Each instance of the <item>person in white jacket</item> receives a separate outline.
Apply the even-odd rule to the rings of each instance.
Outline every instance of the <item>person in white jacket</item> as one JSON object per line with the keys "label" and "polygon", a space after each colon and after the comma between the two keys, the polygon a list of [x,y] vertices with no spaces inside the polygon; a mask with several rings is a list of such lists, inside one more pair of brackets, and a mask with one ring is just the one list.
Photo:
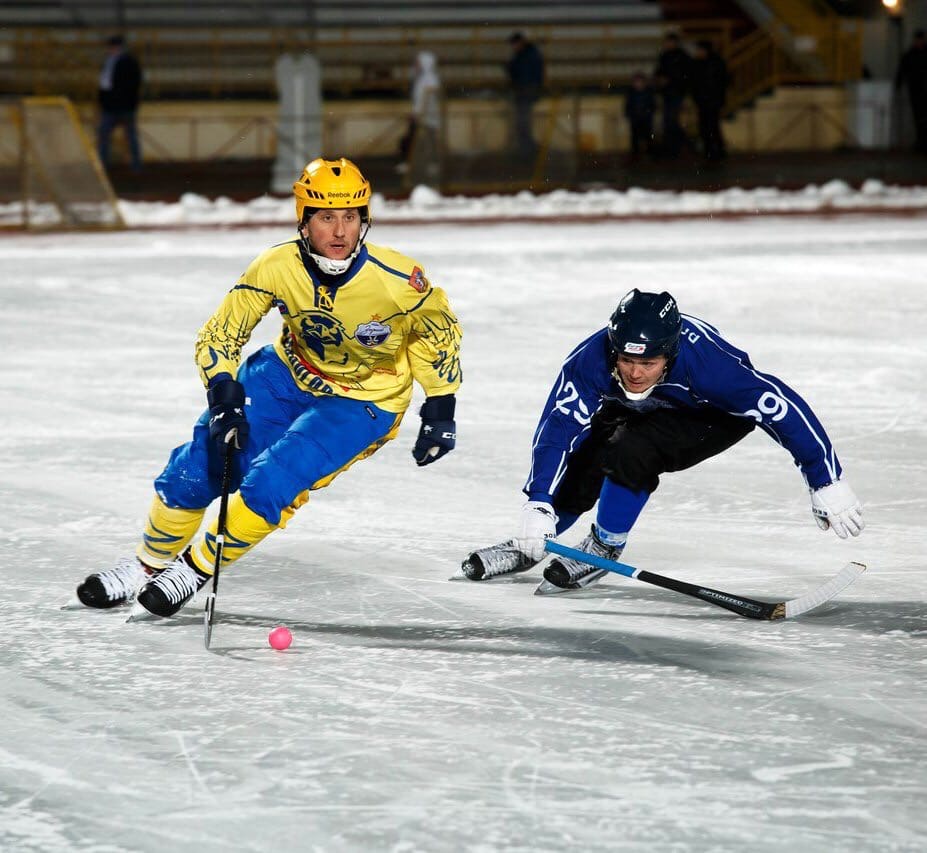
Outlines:
{"label": "person in white jacket", "polygon": [[440,175],[440,135],[442,120],[441,94],[442,88],[435,55],[429,51],[421,51],[417,56],[411,91],[411,111],[408,128],[400,143],[401,161],[397,169],[400,173],[409,175],[409,184],[413,186],[418,183],[434,183]]}

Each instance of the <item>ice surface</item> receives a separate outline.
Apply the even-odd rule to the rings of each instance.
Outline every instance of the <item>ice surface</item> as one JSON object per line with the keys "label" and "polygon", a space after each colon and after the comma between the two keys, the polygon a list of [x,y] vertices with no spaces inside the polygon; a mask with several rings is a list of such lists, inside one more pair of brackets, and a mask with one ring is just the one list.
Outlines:
{"label": "ice surface", "polygon": [[[0,561],[0,851],[474,851],[919,851],[927,849],[927,608],[925,604],[925,417],[927,220],[920,216],[644,223],[375,226],[371,239],[411,253],[448,292],[466,330],[456,452],[420,470],[410,457],[418,420],[411,411],[397,440],[314,496],[289,525],[221,579],[212,652],[204,651],[200,602],[167,624],[124,624],[124,612],[58,611],[81,577],[133,547],[150,500],[150,483],[172,447],[185,439],[205,400],[192,361],[192,336],[254,254],[293,230],[10,236],[0,238],[0,390]],[[754,597],[795,597],[822,583],[852,559],[869,570],[834,602],[793,621],[762,623],[617,575],[575,597],[535,598],[536,571],[497,585],[447,581],[468,550],[512,535],[536,417],[565,352],[606,320],[621,295],[633,286],[674,292],[685,311],[704,318],[810,400],[834,440],[851,483],[865,503],[867,530],[846,543],[815,527],[802,481],[788,454],[759,432],[725,455],[687,472],[665,476],[625,551],[624,560],[653,571]],[[294,645],[282,654],[267,646],[267,633],[281,623],[294,631]],[[257,330],[254,346],[274,338],[279,324],[271,317]],[[570,545],[582,538],[588,518],[562,539]]]}

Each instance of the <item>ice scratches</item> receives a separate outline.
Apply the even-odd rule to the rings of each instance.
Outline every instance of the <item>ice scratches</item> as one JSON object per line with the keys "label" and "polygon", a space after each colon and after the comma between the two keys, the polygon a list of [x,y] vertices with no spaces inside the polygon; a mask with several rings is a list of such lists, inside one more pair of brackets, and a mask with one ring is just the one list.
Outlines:
{"label": "ice scratches", "polygon": [[[64,786],[79,789],[88,789],[92,786],[78,778],[65,768],[50,764],[35,761],[15,754],[0,748],[0,764],[6,773],[16,772],[17,777],[27,773],[40,779],[39,790],[51,785]],[[26,798],[31,799],[34,794]]]}
{"label": "ice scratches", "polygon": [[198,788],[205,793],[212,793],[199,772],[193,759],[186,745],[183,733],[175,730],[174,734],[178,741],[181,753],[189,769],[191,775]]}
{"label": "ice scratches", "polygon": [[47,811],[36,809],[28,800],[0,807],[0,851],[33,851],[39,853],[46,851],[64,851],[73,849],[69,842],[67,829],[59,817]]}
{"label": "ice scratches", "polygon": [[751,775],[759,781],[763,782],[776,783],[793,776],[827,770],[844,769],[854,766],[854,761],[852,757],[845,755],[834,755],[832,761],[797,764],[779,767],[762,768],[752,771]]}

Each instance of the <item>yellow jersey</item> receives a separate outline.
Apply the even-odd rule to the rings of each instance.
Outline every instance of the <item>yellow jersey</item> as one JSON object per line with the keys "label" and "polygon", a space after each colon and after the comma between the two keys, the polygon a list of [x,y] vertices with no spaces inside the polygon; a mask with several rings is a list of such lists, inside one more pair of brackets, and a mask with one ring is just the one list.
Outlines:
{"label": "yellow jersey", "polygon": [[196,336],[195,357],[204,385],[220,373],[235,377],[243,349],[256,325],[273,308],[283,316],[282,333],[273,346],[280,358],[288,365],[298,387],[313,394],[342,396],[371,402],[390,412],[403,413],[411,400],[413,378],[429,396],[455,393],[461,382],[460,352],[461,330],[443,289],[432,286],[419,263],[389,248],[365,244],[347,273],[340,276],[323,275],[309,262],[297,239],[269,248],[256,257]]}

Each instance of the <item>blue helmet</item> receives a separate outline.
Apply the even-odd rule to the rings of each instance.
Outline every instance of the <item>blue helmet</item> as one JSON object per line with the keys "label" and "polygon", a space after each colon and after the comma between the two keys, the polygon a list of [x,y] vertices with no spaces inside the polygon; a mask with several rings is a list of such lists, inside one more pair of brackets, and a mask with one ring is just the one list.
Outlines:
{"label": "blue helmet", "polygon": [[608,336],[613,358],[624,355],[646,358],[665,355],[670,362],[678,355],[681,321],[675,299],[667,292],[655,293],[644,292],[634,289],[624,296],[609,321]]}

